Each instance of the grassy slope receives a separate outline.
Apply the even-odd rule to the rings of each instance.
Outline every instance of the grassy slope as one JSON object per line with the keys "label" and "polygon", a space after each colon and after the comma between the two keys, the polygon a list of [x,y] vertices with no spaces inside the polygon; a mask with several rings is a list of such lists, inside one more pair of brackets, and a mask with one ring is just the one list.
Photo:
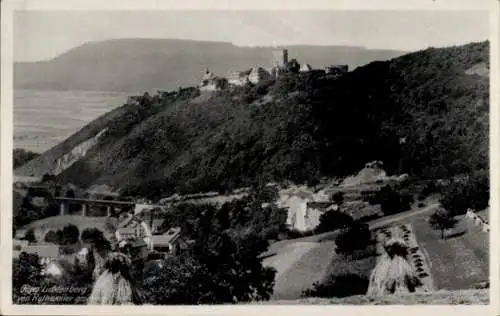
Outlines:
{"label": "grassy slope", "polygon": [[[312,246],[296,260],[289,264],[286,270],[277,276],[276,283],[274,290],[273,299],[294,299],[300,297],[302,292],[311,287],[313,283],[322,279],[325,273],[329,269],[329,264],[335,254],[335,246],[333,241],[325,241],[320,243],[316,243]],[[281,260],[285,261],[292,260],[291,256],[286,253],[281,253]]]}
{"label": "grassy slope", "polygon": [[446,289],[453,290],[470,288],[474,284],[480,282],[489,280],[489,247],[488,242],[489,234],[482,231],[462,216],[460,216],[460,221],[454,229],[447,233],[449,238],[442,240],[440,238],[440,232],[431,230],[428,223],[423,218],[412,223],[416,233],[417,241],[427,251],[431,264],[431,272],[435,281],[436,286],[440,289]]}

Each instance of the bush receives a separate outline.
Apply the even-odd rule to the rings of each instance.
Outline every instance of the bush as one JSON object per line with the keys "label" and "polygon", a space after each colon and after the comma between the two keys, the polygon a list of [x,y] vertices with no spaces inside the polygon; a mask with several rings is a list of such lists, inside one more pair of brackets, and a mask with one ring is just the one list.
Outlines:
{"label": "bush", "polygon": [[72,224],[68,224],[70,225],[65,226],[62,231],[60,230],[56,233],[58,237],[59,243],[61,245],[69,245],[74,244],[78,242],[80,237],[80,233],[78,227]]}
{"label": "bush", "polygon": [[339,234],[336,238],[335,242],[336,244],[336,253],[347,255],[352,254],[356,251],[365,249],[369,246],[374,243],[371,232],[369,228],[368,224],[357,223]]}
{"label": "bush", "polygon": [[345,297],[355,295],[361,295],[366,294],[369,285],[369,281],[368,277],[355,274],[346,274],[344,275],[336,275],[332,276],[325,282],[320,283],[316,282],[313,284],[313,288],[307,290],[303,292],[302,297]]}
{"label": "bush", "polygon": [[471,174],[460,181],[456,181],[452,183],[447,187],[443,189],[442,197],[440,202],[443,207],[454,215],[465,214],[468,208],[477,210],[481,210],[487,207],[489,203],[489,175],[487,170],[481,170]]}
{"label": "bush", "polygon": [[25,240],[29,241],[30,242],[36,242],[36,238],[34,232],[34,230],[33,229],[29,229],[26,233],[25,236]]}
{"label": "bush", "polygon": [[111,247],[110,242],[104,237],[103,233],[99,229],[93,228],[91,229],[87,228],[82,232],[81,237],[82,242],[92,244],[95,248],[99,250],[106,249],[110,249]]}
{"label": "bush", "polygon": [[14,149],[13,152],[13,168],[15,169],[23,165],[29,161],[39,156],[40,154],[22,149]]}
{"label": "bush", "polygon": [[413,201],[413,197],[409,194],[401,194],[390,185],[386,185],[379,191],[375,194],[370,202],[372,204],[380,204],[381,208],[385,215],[390,215],[402,212],[410,209],[411,204]]}
{"label": "bush", "polygon": [[30,254],[25,252],[21,252],[18,258],[13,259],[12,276],[12,296],[13,302],[19,304],[24,303],[19,299],[23,296],[27,296],[21,292],[23,286],[28,285],[38,287],[36,286],[40,286],[41,280],[42,279],[41,274],[42,268],[40,264],[40,257],[36,254]]}
{"label": "bush", "polygon": [[80,244],[76,243],[77,244],[65,245],[60,246],[60,253],[63,254],[73,254],[79,251],[81,248]]}
{"label": "bush", "polygon": [[418,199],[420,201],[424,200],[428,196],[439,192],[439,188],[438,187],[434,181],[429,181],[424,187],[419,194]]}
{"label": "bush", "polygon": [[58,238],[57,233],[51,230],[47,232],[44,239],[46,241],[44,242],[54,243],[58,243]]}
{"label": "bush", "polygon": [[331,231],[338,229],[347,227],[353,224],[354,220],[351,216],[345,213],[339,211],[335,211],[331,210],[333,211],[328,211],[320,216],[319,223],[315,230],[316,233],[321,233]]}
{"label": "bush", "polygon": [[273,202],[277,200],[279,195],[279,192],[278,188],[271,186],[264,186],[257,188],[255,194],[257,200],[262,203],[269,203]]}
{"label": "bush", "polygon": [[340,205],[344,202],[344,193],[342,192],[337,192],[332,195],[332,200],[335,204]]}
{"label": "bush", "polygon": [[305,237],[314,235],[314,231],[300,231],[296,229],[290,229],[288,230],[287,231],[287,239],[293,239]]}

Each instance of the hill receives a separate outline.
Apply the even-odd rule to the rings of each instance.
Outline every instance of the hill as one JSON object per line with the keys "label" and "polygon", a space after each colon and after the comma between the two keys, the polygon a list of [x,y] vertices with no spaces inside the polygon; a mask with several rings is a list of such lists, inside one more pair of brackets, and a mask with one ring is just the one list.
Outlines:
{"label": "hill", "polygon": [[[358,68],[338,79],[312,74],[289,74],[277,80],[201,96],[196,88],[183,89],[141,98],[139,105],[124,105],[90,123],[70,138],[15,171],[16,175],[37,176],[57,171],[59,180],[87,188],[101,184],[127,195],[140,195],[155,199],[174,193],[192,193],[217,190],[222,192],[241,187],[274,181],[289,180],[298,183],[314,184],[322,177],[340,177],[350,175],[362,168],[367,161],[381,160],[388,175],[406,173],[415,178],[447,178],[476,170],[488,168],[489,79],[483,73],[467,71],[479,64],[489,65],[489,47],[487,42],[447,48],[431,48],[385,61],[374,62]],[[72,150],[99,134],[99,139],[76,158],[71,156]],[[56,167],[69,160],[64,169]]]}
{"label": "hill", "polygon": [[[272,67],[272,47],[239,47],[225,42],[208,42],[168,39],[118,39],[104,41],[87,43],[73,49],[51,60],[25,63],[16,63],[14,69],[14,85],[16,89],[90,90],[102,90],[135,92],[139,91],[168,90],[176,89],[180,86],[191,86],[199,83],[203,72],[207,66],[218,75],[225,76],[231,71],[241,71],[257,65]],[[403,54],[399,51],[366,49],[361,47],[327,46],[302,46],[289,46],[290,58],[296,58],[313,66],[321,68],[325,65],[336,64],[347,64],[351,67],[356,67],[375,60],[384,60]]]}

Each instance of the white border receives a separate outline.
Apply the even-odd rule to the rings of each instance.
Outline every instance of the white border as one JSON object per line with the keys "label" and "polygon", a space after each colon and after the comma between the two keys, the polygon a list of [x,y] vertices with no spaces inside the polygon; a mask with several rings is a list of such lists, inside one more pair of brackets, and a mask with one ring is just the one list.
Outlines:
{"label": "white border", "polygon": [[490,267],[491,293],[489,306],[353,306],[328,305],[262,306],[258,305],[244,306],[198,306],[194,307],[174,306],[113,306],[109,307],[91,306],[14,306],[10,305],[11,295],[11,282],[1,282],[1,297],[0,314],[15,315],[76,315],[84,313],[94,315],[151,315],[155,314],[167,315],[260,315],[264,314],[285,315],[322,315],[327,314],[350,315],[414,315],[432,314],[447,315],[500,315],[499,303],[499,279],[500,271],[498,253],[499,222],[498,213],[499,199],[496,193],[500,192],[499,181],[499,168],[492,162],[499,161],[500,145],[498,141],[500,116],[498,107],[499,101],[499,34],[500,1],[490,0],[414,0],[410,1],[392,0],[273,0],[185,0],[181,1],[171,0],[103,0],[4,0],[2,4],[1,17],[1,119],[0,130],[1,142],[0,173],[1,181],[0,192],[2,229],[1,230],[1,281],[11,280],[11,263],[12,240],[11,236],[12,206],[12,104],[13,43],[12,38],[13,18],[11,13],[15,10],[114,10],[248,10],[447,10],[490,10],[491,15],[490,50],[491,54],[490,85],[490,159],[492,163],[491,180],[491,217],[490,248]]}

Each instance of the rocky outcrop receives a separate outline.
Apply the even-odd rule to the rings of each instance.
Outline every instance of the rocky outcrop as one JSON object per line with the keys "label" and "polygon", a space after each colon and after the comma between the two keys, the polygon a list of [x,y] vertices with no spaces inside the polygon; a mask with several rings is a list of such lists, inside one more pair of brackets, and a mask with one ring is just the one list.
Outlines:
{"label": "rocky outcrop", "polygon": [[55,167],[52,173],[56,175],[62,172],[68,168],[77,161],[85,156],[88,151],[94,146],[98,143],[99,139],[106,131],[106,129],[102,129],[98,134],[91,138],[81,143],[75,147],[68,153],[63,156],[56,161]]}

